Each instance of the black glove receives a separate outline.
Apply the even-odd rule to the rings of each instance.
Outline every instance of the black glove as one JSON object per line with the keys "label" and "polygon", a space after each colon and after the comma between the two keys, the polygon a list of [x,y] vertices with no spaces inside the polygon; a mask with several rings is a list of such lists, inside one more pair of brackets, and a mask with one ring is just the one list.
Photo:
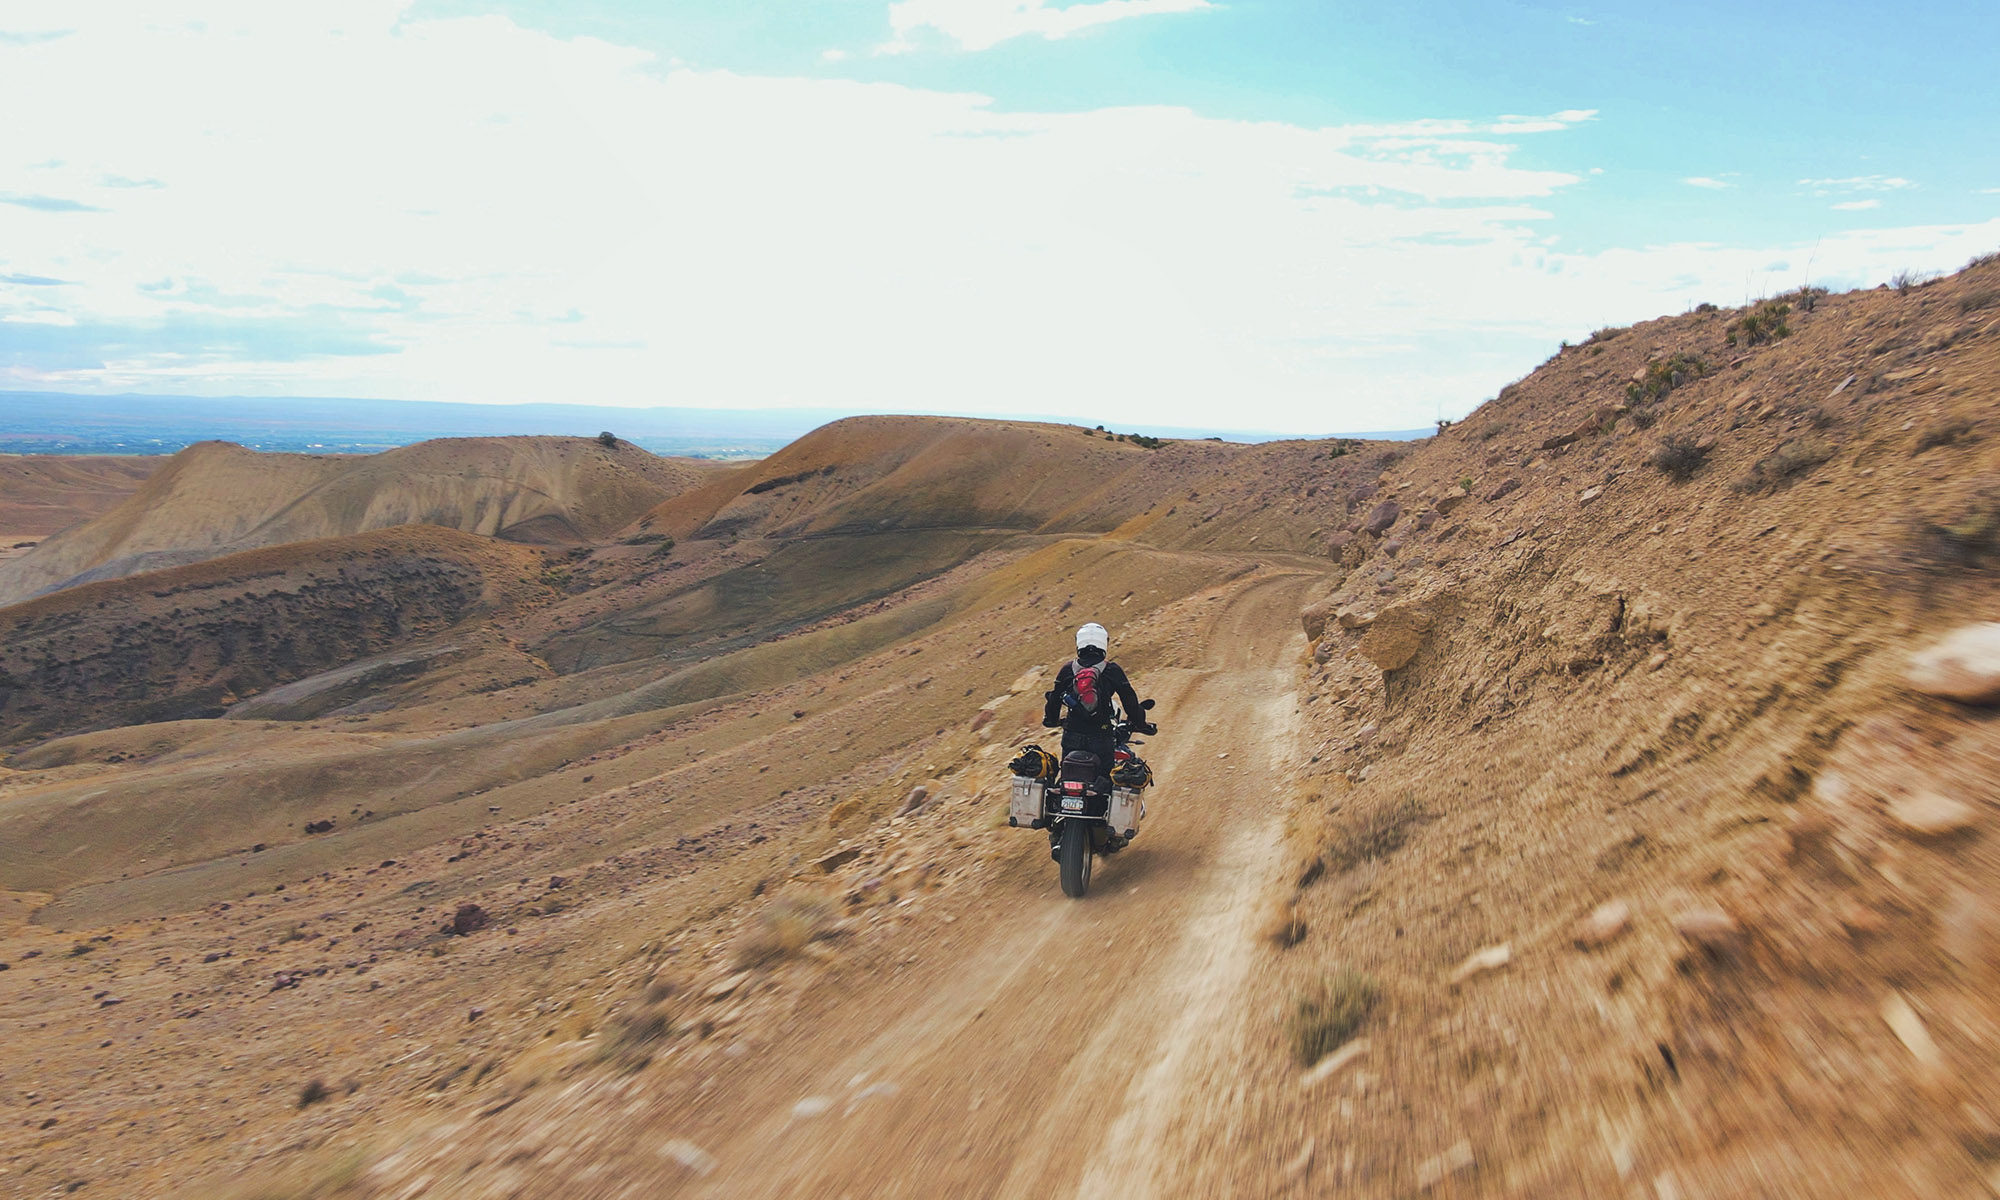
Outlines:
{"label": "black glove", "polygon": [[1045,717],[1042,723],[1042,727],[1052,729],[1062,727],[1063,723],[1062,718],[1050,719]]}
{"label": "black glove", "polygon": [[1148,736],[1152,736],[1158,734],[1158,727],[1156,723],[1148,722],[1134,726],[1136,732]]}

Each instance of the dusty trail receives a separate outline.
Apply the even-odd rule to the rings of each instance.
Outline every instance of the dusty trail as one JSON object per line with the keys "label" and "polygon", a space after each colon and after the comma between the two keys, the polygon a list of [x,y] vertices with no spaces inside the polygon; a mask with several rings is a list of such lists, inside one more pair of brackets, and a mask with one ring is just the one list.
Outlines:
{"label": "dusty trail", "polygon": [[[641,1100],[627,1110],[631,1128],[604,1139],[622,1162],[594,1164],[595,1195],[656,1188],[693,1195],[884,1196],[1188,1195],[1193,1157],[1240,1143],[1241,1098],[1235,1066],[1248,1004],[1256,905],[1275,871],[1284,791],[1294,763],[1296,612],[1309,575],[1256,578],[1222,602],[1205,636],[1211,666],[1152,674],[1141,682],[1159,701],[1165,733],[1153,758],[1163,779],[1141,838],[1129,851],[1100,864],[1086,901],[1064,899],[1039,834],[999,830],[1032,845],[992,889],[971,897],[947,919],[975,932],[959,941],[913,947],[907,970],[844,997],[695,1094]],[[685,1139],[713,1156],[710,1172],[694,1177],[657,1147]],[[1204,1178],[1228,1178],[1227,1164],[1206,1162]]]}

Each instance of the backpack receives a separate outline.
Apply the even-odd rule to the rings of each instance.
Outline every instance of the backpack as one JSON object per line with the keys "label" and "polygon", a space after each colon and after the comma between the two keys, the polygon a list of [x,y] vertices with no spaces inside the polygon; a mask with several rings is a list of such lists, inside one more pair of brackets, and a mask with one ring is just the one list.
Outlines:
{"label": "backpack", "polygon": [[1108,715],[1109,709],[1105,673],[1111,664],[1108,659],[1090,667],[1072,661],[1072,681],[1063,699],[1068,706],[1088,716],[1095,717]]}

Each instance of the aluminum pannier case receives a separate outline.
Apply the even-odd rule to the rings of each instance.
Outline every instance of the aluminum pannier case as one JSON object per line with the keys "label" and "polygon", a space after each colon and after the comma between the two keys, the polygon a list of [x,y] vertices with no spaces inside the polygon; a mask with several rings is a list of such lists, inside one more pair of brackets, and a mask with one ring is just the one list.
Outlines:
{"label": "aluminum pannier case", "polygon": [[1043,817],[1044,785],[1039,779],[1015,775],[1011,780],[1010,804],[1008,824],[1013,827],[1028,828],[1042,828],[1045,824]]}
{"label": "aluminum pannier case", "polygon": [[1114,787],[1106,812],[1106,820],[1113,833],[1126,838],[1136,837],[1144,812],[1140,789]]}

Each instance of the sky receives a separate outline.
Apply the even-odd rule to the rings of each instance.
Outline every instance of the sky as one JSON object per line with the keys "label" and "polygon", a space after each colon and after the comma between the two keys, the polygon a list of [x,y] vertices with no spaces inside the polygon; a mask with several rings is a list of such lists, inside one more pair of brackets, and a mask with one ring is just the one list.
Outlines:
{"label": "sky", "polygon": [[1438,0],[1362,5],[1339,0],[563,0],[0,0],[0,389],[977,413],[1051,413],[1119,428],[1190,425],[1289,432],[1415,428],[1459,417],[1591,329],[1814,285],[1872,287],[1901,271],[1953,270],[2000,244],[2000,90],[1989,82],[2000,8],[1988,0],[1891,5],[1830,0],[1815,6]]}

